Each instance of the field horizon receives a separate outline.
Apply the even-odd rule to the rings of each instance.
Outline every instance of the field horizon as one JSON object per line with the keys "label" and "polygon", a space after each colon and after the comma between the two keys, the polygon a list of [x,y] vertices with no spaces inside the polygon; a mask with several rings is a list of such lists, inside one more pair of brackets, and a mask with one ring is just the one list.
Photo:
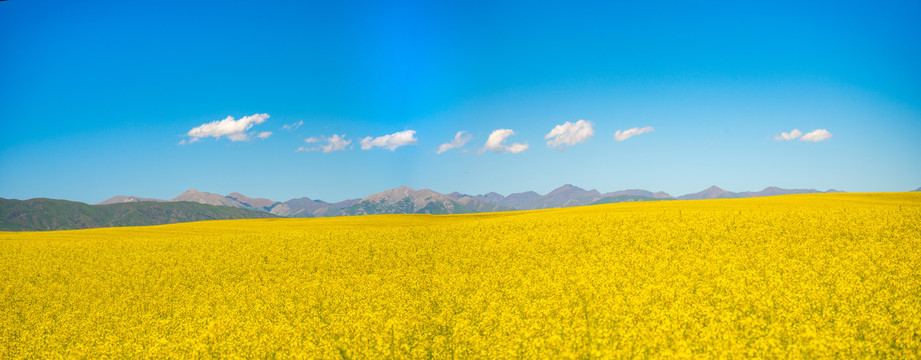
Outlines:
{"label": "field horizon", "polygon": [[[588,204],[568,207],[558,207],[539,209],[530,209],[520,210],[516,209],[493,212],[489,211],[485,212],[450,214],[413,213],[399,214],[371,214],[361,215],[361,217],[416,216],[473,216],[482,215],[489,216],[496,213],[506,213],[510,214],[584,208],[608,205],[619,205],[626,206],[635,205],[644,201],[623,201],[625,202]],[[803,196],[828,196],[832,198],[836,195],[875,196],[895,196],[901,194],[911,194],[918,193],[921,197],[921,188],[917,190],[900,192],[852,192],[795,194],[773,195],[755,198],[724,198],[683,200],[679,202],[685,202],[730,201],[747,200],[765,198],[781,198]],[[185,221],[173,223],[130,226],[110,226],[116,228],[128,228],[181,225],[193,223],[256,220],[315,220],[324,219],[355,218],[355,215],[339,215],[327,217],[315,217],[297,218],[281,217],[264,219],[254,218],[228,219]],[[75,229],[47,230],[56,232],[93,230],[106,229],[111,227],[93,227],[95,228]],[[20,232],[14,231],[0,230],[0,233],[9,232]],[[217,208],[227,208],[227,206],[217,206]],[[48,232],[46,231],[29,231],[33,232]]]}
{"label": "field horizon", "polygon": [[289,218],[322,217],[385,214],[459,214],[569,207],[611,203],[646,201],[742,198],[813,193],[845,193],[839,190],[787,189],[771,186],[759,191],[732,192],[713,186],[698,192],[678,196],[641,189],[628,189],[602,193],[596,189],[587,190],[571,184],[565,184],[545,194],[529,191],[513,193],[506,196],[493,192],[475,195],[453,192],[445,194],[428,189],[415,190],[405,185],[366,196],[334,203],[303,197],[282,202],[264,198],[252,198],[236,192],[227,195],[189,190],[170,200],[132,196],[116,196],[94,205],[71,201],[42,198],[22,200],[0,198],[0,231],[33,231],[153,225],[208,220],[283,217]]}

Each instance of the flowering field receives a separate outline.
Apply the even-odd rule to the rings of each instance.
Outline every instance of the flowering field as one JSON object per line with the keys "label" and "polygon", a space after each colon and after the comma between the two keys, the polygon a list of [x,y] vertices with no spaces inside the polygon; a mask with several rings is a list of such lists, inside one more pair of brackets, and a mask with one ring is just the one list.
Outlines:
{"label": "flowering field", "polygon": [[626,203],[550,210],[449,216],[393,215],[311,219],[272,219],[216,221],[161,226],[30,233],[0,233],[0,358],[125,357],[185,358],[190,357],[299,358],[536,358],[705,357],[917,358],[921,352],[921,193],[823,194],[723,200]]}

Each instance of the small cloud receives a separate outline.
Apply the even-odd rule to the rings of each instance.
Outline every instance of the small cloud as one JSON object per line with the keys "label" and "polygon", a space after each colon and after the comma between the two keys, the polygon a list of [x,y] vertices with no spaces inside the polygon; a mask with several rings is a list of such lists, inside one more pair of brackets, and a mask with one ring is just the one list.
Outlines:
{"label": "small cloud", "polygon": [[299,121],[292,124],[284,124],[282,127],[283,131],[284,130],[292,131],[298,129],[302,124],[303,126],[303,121]]}
{"label": "small cloud", "polygon": [[249,140],[250,134],[246,134],[254,125],[263,123],[269,118],[269,114],[254,114],[250,116],[245,116],[236,121],[231,115],[222,120],[217,120],[209,123],[203,124],[190,130],[186,135],[191,138],[184,144],[190,144],[198,141],[202,138],[211,137],[218,139],[225,136],[232,141],[244,141]]}
{"label": "small cloud", "polygon": [[832,133],[831,133],[825,129],[818,129],[811,132],[807,133],[800,138],[800,141],[811,142],[817,142],[829,140],[832,136]]}
{"label": "small cloud", "polygon": [[373,138],[369,136],[364,138],[360,141],[362,150],[368,150],[374,147],[381,147],[386,149],[392,151],[399,147],[407,145],[415,145],[418,139],[414,136],[415,130],[406,130],[388,135]]}
{"label": "small cloud", "polygon": [[181,145],[185,145],[195,143],[199,141],[201,139],[199,138],[192,138],[188,140],[184,139],[182,140],[177,144]]}
{"label": "small cloud", "polygon": [[653,127],[648,126],[642,128],[636,127],[626,130],[617,130],[614,137],[618,141],[623,141],[631,137],[645,133],[654,131]]}
{"label": "small cloud", "polygon": [[271,136],[272,134],[272,132],[268,131],[263,131],[265,132],[261,132],[256,136],[261,139],[265,139]]}
{"label": "small cloud", "polygon": [[328,152],[344,150],[351,142],[351,140],[345,140],[344,135],[334,135],[326,139],[327,145],[322,146],[323,152],[328,153]]}
{"label": "small cloud", "polygon": [[519,153],[528,149],[529,145],[525,143],[517,143],[510,145],[505,145],[504,143],[507,138],[515,134],[515,131],[508,129],[497,129],[490,134],[484,146],[480,149],[478,153],[482,153],[486,151],[492,151],[498,153],[506,152],[513,153]]}
{"label": "small cloud", "polygon": [[306,143],[326,142],[326,144],[312,147],[300,147],[296,150],[297,152],[304,151],[321,151],[325,153],[344,150],[353,141],[345,139],[344,135],[334,135],[330,137],[322,136],[320,138],[314,137],[305,138]]}
{"label": "small cloud", "polygon": [[451,142],[445,143],[440,145],[436,153],[441,154],[446,151],[464,146],[466,142],[472,139],[472,135],[468,134],[465,134],[465,131],[458,131]]}
{"label": "small cloud", "polygon": [[232,141],[245,141],[249,140],[249,135],[246,133],[236,133],[226,136]]}
{"label": "small cloud", "polygon": [[563,150],[563,144],[571,146],[588,140],[594,133],[591,122],[581,119],[574,123],[568,121],[563,124],[555,126],[545,137],[547,140],[547,146],[559,150]]}
{"label": "small cloud", "polygon": [[802,132],[798,129],[794,129],[789,132],[783,132],[780,134],[774,137],[774,140],[779,141],[787,141],[795,139],[801,136]]}

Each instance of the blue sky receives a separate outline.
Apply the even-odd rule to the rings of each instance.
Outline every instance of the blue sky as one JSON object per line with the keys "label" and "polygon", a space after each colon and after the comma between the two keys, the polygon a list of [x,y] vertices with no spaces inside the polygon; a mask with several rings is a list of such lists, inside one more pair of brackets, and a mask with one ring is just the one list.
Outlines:
{"label": "blue sky", "polygon": [[[716,185],[732,191],[759,190],[767,186],[865,191],[905,191],[921,187],[921,4],[917,2],[774,2],[761,4],[678,2],[584,3],[506,2],[390,2],[78,1],[11,0],[0,3],[0,198],[52,197],[94,203],[115,195],[170,198],[189,188],[224,194],[235,192],[282,201],[301,196],[332,201],[363,196],[400,185],[466,193],[538,191],[543,194],[565,183],[606,191],[640,188],[680,195]],[[582,133],[564,131],[559,146],[548,146],[546,135],[567,122]],[[500,144],[481,152],[491,134],[501,128],[515,131]],[[437,153],[460,130],[472,137],[461,147]],[[338,151],[321,151],[335,134],[351,143]],[[616,141],[615,132],[650,127],[655,130]],[[379,143],[363,151],[361,141],[394,134],[404,134]],[[795,129],[802,135],[787,142],[774,139]],[[214,124],[230,116],[240,131]],[[303,122],[295,129],[282,126]]]}

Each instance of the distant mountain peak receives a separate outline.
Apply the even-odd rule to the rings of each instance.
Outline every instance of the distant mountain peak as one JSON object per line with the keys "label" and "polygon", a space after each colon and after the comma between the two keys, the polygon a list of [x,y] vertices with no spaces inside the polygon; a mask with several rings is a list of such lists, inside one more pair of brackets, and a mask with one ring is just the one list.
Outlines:
{"label": "distant mountain peak", "polygon": [[396,188],[383,191],[366,197],[344,209],[344,213],[350,215],[379,214],[395,214],[428,213],[451,214],[456,213],[473,212],[455,198],[428,189],[416,190],[404,185]]}
{"label": "distant mountain peak", "polygon": [[739,197],[739,194],[733,193],[725,190],[715,185],[714,185],[699,192],[683,195],[678,197],[678,199],[683,200],[710,199]]}
{"label": "distant mountain peak", "polygon": [[588,192],[593,193],[598,191],[594,189],[590,190],[586,190],[580,187],[570,184],[565,184],[551,191],[548,195],[553,194],[557,194],[567,192]]}
{"label": "distant mountain peak", "polygon": [[398,187],[386,190],[370,195],[368,197],[375,196],[403,196],[409,194],[415,193],[417,191],[405,185],[404,185]]}
{"label": "distant mountain peak", "polygon": [[603,196],[596,190],[587,190],[571,184],[565,184],[545,195],[533,200],[529,208],[541,208],[564,207],[585,205],[589,205],[598,200]]}
{"label": "distant mountain peak", "polygon": [[176,198],[192,196],[197,196],[206,194],[210,194],[208,193],[202,192],[195,189],[188,189],[175,197],[173,200],[174,202]]}
{"label": "distant mountain peak", "polygon": [[242,204],[237,201],[218,194],[203,192],[198,191],[194,189],[190,189],[170,200],[171,201],[183,201],[222,206],[228,206],[240,208],[247,208],[249,207]]}
{"label": "distant mountain peak", "polygon": [[646,197],[656,199],[673,199],[674,197],[667,193],[660,191],[654,193],[650,191],[641,189],[628,189],[612,192],[607,193],[600,195],[603,197],[635,196]]}
{"label": "distant mountain peak", "polygon": [[142,198],[135,196],[126,196],[118,195],[97,204],[98,205],[104,205],[122,203],[149,202],[164,202],[165,200],[149,198]]}
{"label": "distant mountain peak", "polygon": [[699,193],[701,194],[710,197],[712,197],[710,196],[716,197],[732,193],[715,185],[712,186]]}
{"label": "distant mountain peak", "polygon": [[574,186],[570,184],[566,184],[564,185],[559,187],[555,189],[548,193],[548,195],[551,194],[555,194],[573,191],[576,190],[582,190],[581,188]]}

